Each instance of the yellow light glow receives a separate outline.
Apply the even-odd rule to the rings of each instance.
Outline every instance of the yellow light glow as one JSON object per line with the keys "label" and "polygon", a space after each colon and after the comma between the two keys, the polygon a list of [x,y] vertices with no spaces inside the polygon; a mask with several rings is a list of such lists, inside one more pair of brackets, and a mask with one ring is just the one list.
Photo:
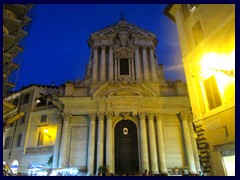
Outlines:
{"label": "yellow light glow", "polygon": [[235,51],[233,51],[229,54],[225,54],[225,53],[220,54],[216,53],[213,52],[204,54],[201,59],[201,64],[202,72],[206,73],[206,71],[211,71],[216,70],[214,71],[221,70],[235,70]]}
{"label": "yellow light glow", "polygon": [[235,79],[232,77],[235,77],[235,49],[228,54],[226,53],[217,53],[213,52],[207,53],[203,55],[200,62],[201,68],[201,75],[202,79],[206,79],[213,75],[217,78],[216,79],[221,96],[225,102],[226,98],[227,100],[227,96],[233,93],[234,89],[230,88],[235,83]]}
{"label": "yellow light glow", "polygon": [[48,133],[48,129],[46,129],[48,128],[44,129],[44,133]]}

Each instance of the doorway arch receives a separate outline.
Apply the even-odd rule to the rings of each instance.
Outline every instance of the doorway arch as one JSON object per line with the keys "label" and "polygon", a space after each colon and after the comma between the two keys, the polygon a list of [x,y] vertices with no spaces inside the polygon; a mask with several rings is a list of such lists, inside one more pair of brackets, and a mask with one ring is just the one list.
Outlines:
{"label": "doorway arch", "polygon": [[139,169],[138,150],[138,145],[137,128],[135,124],[132,121],[128,120],[122,120],[117,123],[114,130],[115,140],[115,173],[118,174],[122,174],[126,172],[131,173],[135,173],[140,170]]}

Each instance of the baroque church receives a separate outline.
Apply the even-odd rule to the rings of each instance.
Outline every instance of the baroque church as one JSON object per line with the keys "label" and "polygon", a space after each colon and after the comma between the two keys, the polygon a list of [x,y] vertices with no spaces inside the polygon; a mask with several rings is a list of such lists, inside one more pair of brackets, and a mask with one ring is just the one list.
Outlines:
{"label": "baroque church", "polygon": [[157,57],[156,52],[156,47],[158,42],[156,35],[128,22],[123,17],[119,22],[115,24],[102,29],[92,34],[87,42],[91,50],[90,58],[86,70],[86,74],[84,80],[70,81],[60,88],[60,94],[58,98],[54,103],[60,109],[61,119],[63,123],[58,123],[58,131],[56,137],[55,148],[53,158],[53,168],[77,167],[86,171],[89,176],[95,174],[100,166],[105,166],[109,173],[120,174],[127,171],[133,173],[139,171],[143,172],[146,169],[153,174],[168,173],[169,170],[177,166],[180,167],[188,166],[191,172],[198,172],[200,168],[196,143],[195,141],[191,110],[186,84],[179,80],[175,81],[167,81],[164,77],[163,66],[157,62],[161,61],[161,57]]}

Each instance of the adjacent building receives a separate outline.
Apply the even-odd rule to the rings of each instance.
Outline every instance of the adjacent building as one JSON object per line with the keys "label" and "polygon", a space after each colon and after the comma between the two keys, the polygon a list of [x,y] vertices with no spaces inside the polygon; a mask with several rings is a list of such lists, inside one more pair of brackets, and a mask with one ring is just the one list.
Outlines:
{"label": "adjacent building", "polygon": [[167,6],[165,12],[169,18],[175,22],[177,26],[182,54],[182,60],[184,67],[192,109],[194,117],[193,119],[194,123],[195,131],[198,136],[197,140],[201,163],[206,173],[219,176],[228,175],[235,175],[235,4],[172,4]]}
{"label": "adjacent building", "polygon": [[3,134],[3,160],[11,167],[14,161],[18,163],[18,172],[27,173],[30,167],[36,165],[43,165],[47,167],[51,167],[47,163],[49,159],[54,153],[54,146],[57,132],[58,116],[58,110],[52,102],[55,95],[58,95],[59,91],[57,87],[53,86],[29,85],[18,92],[6,98],[5,101],[9,102],[13,104],[18,108],[18,112],[23,112],[24,116],[13,122],[7,125]]}

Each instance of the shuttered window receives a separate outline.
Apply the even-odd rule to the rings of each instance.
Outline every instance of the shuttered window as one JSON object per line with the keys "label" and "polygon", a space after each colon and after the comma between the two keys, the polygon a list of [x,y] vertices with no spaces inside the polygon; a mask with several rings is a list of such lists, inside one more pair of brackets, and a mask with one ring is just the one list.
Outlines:
{"label": "shuttered window", "polygon": [[211,77],[204,81],[204,83],[205,93],[207,98],[209,109],[211,110],[222,105],[221,99],[219,93],[215,77],[213,76],[211,76]]}

